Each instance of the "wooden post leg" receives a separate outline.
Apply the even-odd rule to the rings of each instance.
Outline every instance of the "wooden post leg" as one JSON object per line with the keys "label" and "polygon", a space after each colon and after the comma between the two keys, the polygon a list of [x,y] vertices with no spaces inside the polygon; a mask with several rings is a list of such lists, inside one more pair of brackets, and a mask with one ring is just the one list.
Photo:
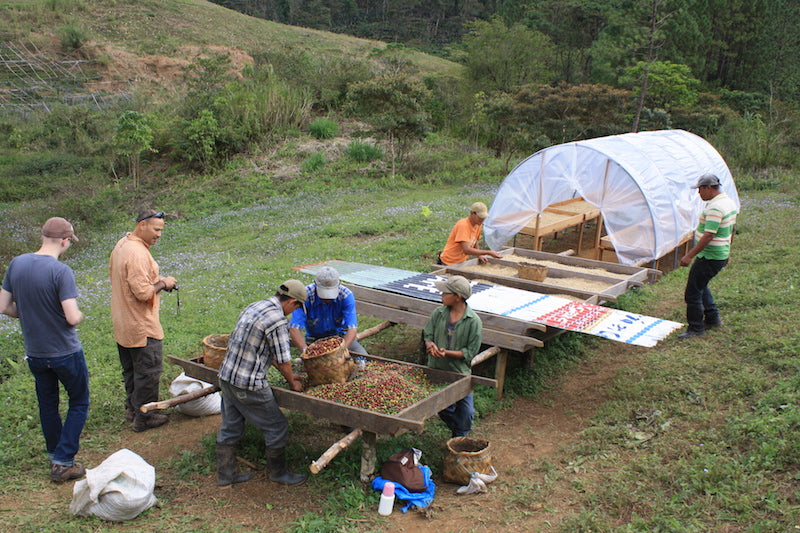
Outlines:
{"label": "wooden post leg", "polygon": [[497,381],[497,388],[496,397],[498,400],[502,398],[505,377],[507,358],[508,354],[507,350],[501,350],[497,355],[495,373],[495,378]]}
{"label": "wooden post leg", "polygon": [[370,482],[375,472],[376,462],[377,457],[376,452],[376,443],[377,435],[373,432],[364,431],[362,435],[362,454],[361,463],[360,480],[364,483]]}

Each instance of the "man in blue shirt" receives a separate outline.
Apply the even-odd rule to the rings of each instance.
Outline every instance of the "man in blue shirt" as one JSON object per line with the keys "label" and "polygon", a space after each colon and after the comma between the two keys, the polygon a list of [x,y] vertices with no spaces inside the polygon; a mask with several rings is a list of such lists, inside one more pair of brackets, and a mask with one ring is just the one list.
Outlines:
{"label": "man in blue shirt", "polygon": [[[290,319],[289,332],[294,345],[304,353],[308,345],[319,339],[334,336],[343,337],[347,348],[354,353],[365,354],[367,353],[357,340],[358,326],[355,298],[351,291],[339,283],[339,273],[333,268],[325,265],[316,275],[315,282],[306,287],[307,295],[305,309],[301,308],[294,311]],[[300,331],[305,328],[305,337]]]}

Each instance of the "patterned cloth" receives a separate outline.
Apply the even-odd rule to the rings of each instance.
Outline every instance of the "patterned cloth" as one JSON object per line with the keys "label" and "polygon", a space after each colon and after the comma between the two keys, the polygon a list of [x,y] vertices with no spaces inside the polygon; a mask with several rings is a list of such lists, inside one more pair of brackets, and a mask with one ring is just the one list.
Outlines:
{"label": "patterned cloth", "polygon": [[252,303],[243,310],[230,337],[226,356],[219,370],[219,379],[226,381],[241,389],[256,390],[268,387],[267,374],[270,363],[285,363],[291,361],[290,346],[290,338],[288,332],[288,322],[284,316],[281,304],[276,296],[268,299]]}
{"label": "patterned cloth", "polygon": [[355,298],[351,290],[340,284],[338,288],[338,294],[336,298],[328,302],[324,301],[317,295],[316,284],[312,283],[306,287],[308,297],[305,303],[305,310],[301,308],[295,310],[291,316],[289,328],[305,329],[307,337],[315,339],[333,336],[344,337],[349,329],[358,327]]}
{"label": "patterned cloth", "polygon": [[705,248],[697,254],[697,257],[712,260],[728,260],[733,231],[736,221],[737,209],[735,204],[725,193],[721,193],[709,200],[701,214],[698,225],[696,229],[695,238],[699,240],[704,233],[709,232],[715,235]]}

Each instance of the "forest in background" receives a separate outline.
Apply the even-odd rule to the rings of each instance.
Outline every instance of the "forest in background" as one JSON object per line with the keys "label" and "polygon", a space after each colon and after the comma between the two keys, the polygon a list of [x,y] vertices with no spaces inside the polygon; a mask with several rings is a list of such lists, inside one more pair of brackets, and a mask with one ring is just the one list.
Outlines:
{"label": "forest in background", "polygon": [[[788,1],[648,0],[530,0],[514,2],[314,1],[97,0],[0,1],[0,16],[9,23],[0,45],[5,68],[0,75],[0,198],[22,216],[52,210],[94,226],[151,204],[155,195],[168,196],[178,216],[259,203],[270,197],[332,186],[408,188],[428,184],[497,183],[520,159],[554,144],[633,131],[681,128],[708,139],[728,162],[740,188],[767,189],[792,185],[800,168],[798,90],[800,4]],[[387,40],[383,42],[281,24],[231,10]],[[0,229],[2,257],[26,248],[10,229]],[[78,66],[84,76],[70,77]]]}
{"label": "forest in background", "polygon": [[627,70],[641,62],[658,62],[687,67],[690,76],[707,87],[767,94],[783,100],[797,101],[800,94],[800,4],[791,0],[356,0],[213,0],[219,4],[250,15],[286,24],[318,29],[389,42],[401,43],[458,61],[462,60],[465,48],[464,37],[481,28],[483,23],[499,20],[509,28],[525,28],[540,37],[539,45],[528,50],[531,54],[542,55],[548,68],[536,81],[544,83],[602,83],[632,87],[636,85]]}

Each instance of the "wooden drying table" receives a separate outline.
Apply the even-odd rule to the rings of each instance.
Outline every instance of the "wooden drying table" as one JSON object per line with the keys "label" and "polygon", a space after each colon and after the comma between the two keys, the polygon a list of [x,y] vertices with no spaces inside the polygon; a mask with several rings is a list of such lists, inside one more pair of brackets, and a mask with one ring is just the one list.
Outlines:
{"label": "wooden drying table", "polygon": [[[473,366],[496,354],[495,378],[498,398],[502,397],[507,359],[507,350],[525,352],[535,347],[544,347],[543,341],[535,336],[548,331],[545,325],[489,313],[475,311],[482,321],[482,342],[493,347],[479,355],[471,362]],[[359,315],[379,318],[394,324],[401,324],[423,329],[434,310],[441,306],[440,302],[349,284],[344,285],[353,292],[357,302],[357,311]]]}
{"label": "wooden drying table", "polygon": [[527,225],[518,232],[534,238],[533,250],[541,252],[543,236],[573,227],[579,227],[579,234],[576,253],[580,256],[585,226],[591,220],[596,220],[596,229],[594,243],[595,249],[599,244],[602,227],[602,217],[599,208],[593,206],[580,197],[552,204],[546,208]]}
{"label": "wooden drying table", "polygon": [[[390,415],[339,403],[278,387],[271,387],[279,407],[304,413],[316,418],[322,418],[336,424],[357,428],[353,433],[359,433],[363,440],[360,477],[363,482],[369,481],[374,474],[376,458],[375,444],[378,435],[395,436],[407,431],[421,432],[427,419],[471,393],[475,384],[497,387],[497,382],[492,379],[449,372],[395,360],[366,355],[367,360],[388,362],[421,369],[432,383],[446,385],[428,397],[406,408],[394,415]],[[187,376],[218,386],[218,370],[201,363],[200,358],[189,360],[167,355],[169,361],[182,367]],[[324,455],[325,460],[314,461],[311,468],[312,473],[317,473],[334,456],[356,438],[348,436],[338,442],[350,441],[337,448],[335,443]]]}

